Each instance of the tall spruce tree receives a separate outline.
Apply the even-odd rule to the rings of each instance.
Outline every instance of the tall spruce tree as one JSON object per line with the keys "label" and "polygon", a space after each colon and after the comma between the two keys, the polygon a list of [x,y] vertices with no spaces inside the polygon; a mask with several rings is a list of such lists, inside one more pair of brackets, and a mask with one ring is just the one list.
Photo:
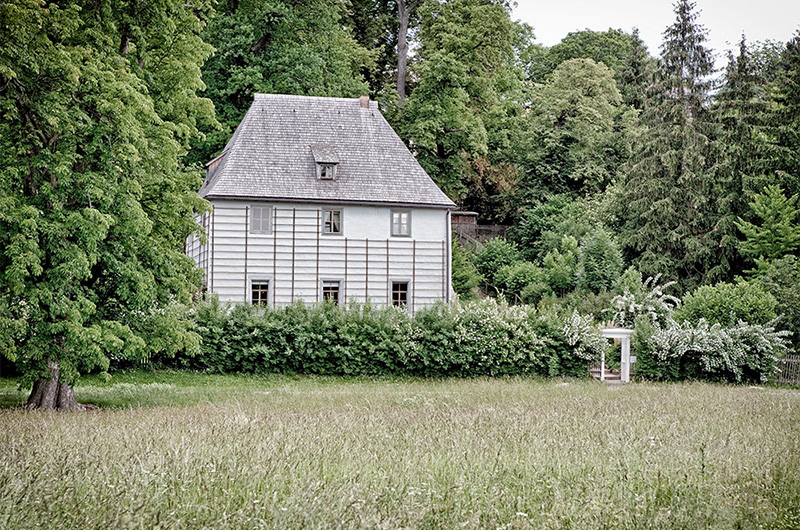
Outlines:
{"label": "tall spruce tree", "polygon": [[618,85],[624,103],[642,112],[647,107],[647,96],[652,83],[655,67],[655,61],[649,54],[645,45],[639,35],[639,30],[635,28],[630,38],[631,42],[630,52],[623,65],[619,69],[618,76]]}
{"label": "tall spruce tree", "polygon": [[763,79],[759,75],[750,53],[744,36],[741,38],[738,56],[728,53],[728,63],[724,73],[723,82],[716,95],[712,112],[717,126],[715,146],[716,152],[714,196],[716,200],[718,220],[714,230],[721,235],[720,244],[721,257],[731,262],[731,274],[742,273],[744,262],[737,252],[736,223],[740,217],[748,217],[749,203],[753,198],[772,178],[768,176],[770,163],[775,151],[769,140],[769,131],[767,126],[768,106],[765,96]]}
{"label": "tall spruce tree", "polygon": [[196,265],[182,252],[186,235],[199,230],[193,214],[206,206],[195,192],[202,181],[201,172],[181,162],[200,122],[213,122],[213,107],[195,94],[201,89],[200,66],[212,49],[198,37],[211,8],[204,1],[157,0],[144,5],[132,2],[98,4],[80,0],[47,4],[34,0],[21,0],[11,9],[0,9],[0,163],[0,353],[14,360],[33,389],[28,404],[33,408],[77,409],[72,385],[80,373],[108,369],[112,360],[139,359],[153,353],[198,348],[198,338],[177,315],[175,302],[187,302],[200,283]]}
{"label": "tall spruce tree", "polygon": [[772,118],[778,152],[776,158],[777,182],[785,187],[790,195],[800,193],[800,30],[797,35],[787,43],[781,55],[780,67],[773,88],[773,102],[775,109]]}
{"label": "tall spruce tree", "polygon": [[645,275],[661,274],[682,280],[687,287],[715,281],[726,276],[731,264],[720,258],[720,247],[724,235],[718,232],[718,216],[714,197],[713,170],[709,167],[710,125],[707,107],[710,85],[709,77],[714,71],[712,54],[705,44],[707,31],[698,22],[694,2],[679,0],[675,6],[676,21],[665,30],[660,64],[654,87],[653,104],[643,115],[645,127],[630,162],[624,170],[618,198],[618,216],[623,220],[622,239],[626,249]]}

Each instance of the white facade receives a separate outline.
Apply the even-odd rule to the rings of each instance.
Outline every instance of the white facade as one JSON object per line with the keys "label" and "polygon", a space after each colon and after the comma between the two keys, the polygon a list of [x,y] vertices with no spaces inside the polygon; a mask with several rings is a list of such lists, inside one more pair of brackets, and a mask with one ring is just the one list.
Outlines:
{"label": "white facade", "polygon": [[[189,237],[186,251],[204,271],[204,283],[208,292],[217,294],[222,302],[253,302],[253,284],[262,290],[268,285],[267,304],[272,307],[283,306],[298,300],[313,303],[323,300],[323,284],[337,287],[340,304],[354,300],[382,306],[396,302],[399,295],[392,290],[406,289],[404,304],[410,312],[450,299],[450,243],[449,209],[441,208],[299,203],[233,200],[211,200],[213,211],[199,219],[206,232],[205,245],[197,237]],[[410,235],[392,235],[392,213],[408,213]],[[340,212],[340,233],[326,233],[324,213],[327,209]],[[264,220],[254,219],[253,209],[257,207]]]}

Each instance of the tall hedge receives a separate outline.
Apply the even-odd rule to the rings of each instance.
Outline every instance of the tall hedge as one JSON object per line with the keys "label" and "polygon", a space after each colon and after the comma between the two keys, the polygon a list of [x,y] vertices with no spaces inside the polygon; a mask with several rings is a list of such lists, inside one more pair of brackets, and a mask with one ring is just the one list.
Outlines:
{"label": "tall hedge", "polygon": [[420,311],[413,317],[395,308],[376,308],[369,305],[351,304],[344,308],[329,304],[309,305],[298,304],[276,309],[261,309],[245,305],[229,307],[214,300],[199,304],[194,313],[195,330],[202,338],[202,354],[192,357],[184,355],[164,361],[174,366],[212,372],[291,373],[345,375],[486,376],[533,374],[552,376],[586,374],[589,363],[599,357],[602,341],[589,320],[576,314],[567,319],[541,313],[530,307],[509,307],[490,299],[482,301],[438,306]]}

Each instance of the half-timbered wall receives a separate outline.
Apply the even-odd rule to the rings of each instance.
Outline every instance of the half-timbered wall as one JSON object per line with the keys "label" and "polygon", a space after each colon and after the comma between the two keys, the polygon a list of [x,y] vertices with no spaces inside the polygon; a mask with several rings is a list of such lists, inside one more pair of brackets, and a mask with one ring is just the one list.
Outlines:
{"label": "half-timbered wall", "polygon": [[[392,282],[408,282],[408,307],[410,311],[449,299],[450,280],[449,235],[447,211],[442,209],[298,204],[227,201],[214,201],[213,212],[199,219],[208,234],[204,245],[196,237],[187,240],[187,251],[204,271],[205,285],[209,292],[217,293],[221,301],[250,301],[252,283],[269,283],[270,306],[287,305],[297,300],[316,303],[322,299],[322,282],[339,281],[342,302],[368,300],[377,305],[391,303]],[[391,236],[392,210],[411,211],[410,236]],[[270,206],[271,232],[263,233],[253,232],[251,208]],[[342,211],[342,234],[323,234],[323,212],[326,208]]]}

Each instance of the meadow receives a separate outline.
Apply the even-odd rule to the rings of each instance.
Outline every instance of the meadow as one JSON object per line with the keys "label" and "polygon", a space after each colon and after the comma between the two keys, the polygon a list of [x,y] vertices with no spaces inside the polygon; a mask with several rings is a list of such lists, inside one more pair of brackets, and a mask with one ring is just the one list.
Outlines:
{"label": "meadow", "polygon": [[83,379],[76,390],[79,401],[97,404],[100,410],[72,413],[26,412],[15,407],[26,399],[13,378],[0,381],[0,528],[128,529],[399,528],[490,529],[677,528],[800,528],[800,390],[702,384],[635,384],[612,388],[590,380],[518,378],[496,379],[439,379],[218,376],[175,372],[116,374],[109,382],[94,376]]}

